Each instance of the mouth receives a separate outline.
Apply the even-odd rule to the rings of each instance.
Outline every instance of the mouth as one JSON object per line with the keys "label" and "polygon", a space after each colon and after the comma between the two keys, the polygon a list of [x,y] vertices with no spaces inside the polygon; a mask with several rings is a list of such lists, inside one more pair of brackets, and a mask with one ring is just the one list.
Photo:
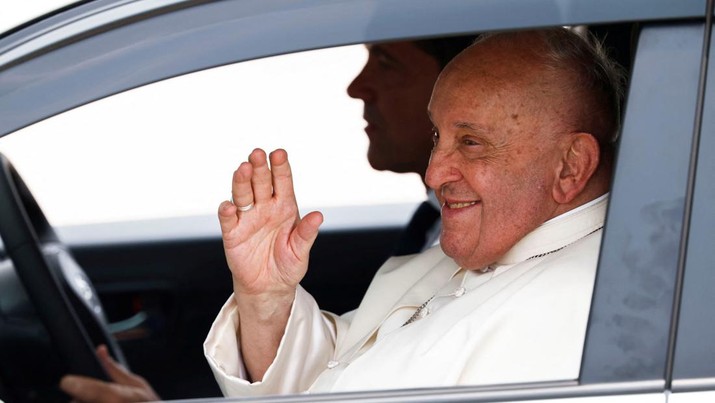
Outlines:
{"label": "mouth", "polygon": [[365,130],[369,130],[373,131],[377,129],[381,126],[381,120],[380,116],[374,106],[366,105],[363,112],[363,118],[367,125]]}
{"label": "mouth", "polygon": [[365,133],[369,136],[367,137],[372,137],[375,133],[377,131],[377,127],[373,124],[369,122],[368,121],[364,129]]}
{"label": "mouth", "polygon": [[463,202],[449,203],[445,202],[445,204],[448,208],[453,209],[459,209],[467,207],[474,205],[478,203],[477,201],[472,201],[468,202]]}
{"label": "mouth", "polygon": [[461,209],[473,206],[481,202],[477,200],[469,201],[450,202],[445,200],[443,204],[443,208],[447,208],[455,210],[460,209]]}

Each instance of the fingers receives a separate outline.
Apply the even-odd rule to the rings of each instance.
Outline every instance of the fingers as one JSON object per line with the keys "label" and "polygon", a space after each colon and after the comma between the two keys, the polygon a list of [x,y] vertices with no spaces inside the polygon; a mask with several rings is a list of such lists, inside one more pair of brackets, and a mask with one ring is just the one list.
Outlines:
{"label": "fingers", "polygon": [[80,402],[96,403],[109,402],[142,402],[159,400],[158,396],[149,391],[140,388],[114,383],[109,383],[86,377],[73,375],[67,375],[62,378],[60,382],[60,388],[74,399]]}
{"label": "fingers", "polygon": [[307,255],[314,242],[317,237],[319,228],[323,221],[323,215],[319,212],[315,211],[308,214],[300,221],[295,230],[291,239],[293,250],[303,252]]}
{"label": "fingers", "polygon": [[82,402],[135,402],[156,401],[160,399],[150,385],[141,377],[130,372],[111,358],[105,345],[100,345],[95,352],[112,382],[107,382],[82,376],[72,375],[64,376],[60,382],[60,388],[76,400]]}
{"label": "fingers", "polygon": [[288,159],[286,151],[281,149],[278,149],[271,153],[270,157],[271,165],[273,172],[273,186],[275,195],[279,197],[283,198],[287,201],[293,202],[295,199],[291,168]]}
{"label": "fingers", "polygon": [[235,206],[248,206],[254,203],[254,196],[252,186],[252,177],[254,172],[254,168],[250,162],[242,162],[234,173],[232,187],[232,200]]}
{"label": "fingers", "polygon": [[122,384],[136,386],[144,386],[144,380],[136,375],[133,374],[114,360],[109,354],[107,347],[104,345],[100,345],[96,351],[97,355],[107,374],[112,381]]}
{"label": "fingers", "polygon": [[230,233],[236,226],[238,222],[237,212],[238,212],[237,206],[228,201],[225,201],[220,204],[218,213],[221,230],[224,235]]}
{"label": "fingers", "polygon": [[[255,149],[249,156],[248,162],[241,163],[233,175],[232,194],[233,204],[242,212],[241,208],[255,204],[264,203],[276,196],[280,197],[282,201],[295,202],[291,169],[285,150],[279,149],[270,154],[270,168],[265,152],[261,149]],[[221,207],[228,214],[230,209]]]}
{"label": "fingers", "polygon": [[100,402],[103,396],[108,396],[111,392],[110,384],[94,379],[81,376],[71,375],[63,376],[60,382],[60,389],[77,400],[83,402]]}
{"label": "fingers", "polygon": [[253,168],[253,174],[251,178],[251,183],[253,191],[253,197],[256,203],[262,203],[271,199],[273,195],[273,190],[271,174],[265,152],[260,149],[256,149],[249,155],[249,161]]}

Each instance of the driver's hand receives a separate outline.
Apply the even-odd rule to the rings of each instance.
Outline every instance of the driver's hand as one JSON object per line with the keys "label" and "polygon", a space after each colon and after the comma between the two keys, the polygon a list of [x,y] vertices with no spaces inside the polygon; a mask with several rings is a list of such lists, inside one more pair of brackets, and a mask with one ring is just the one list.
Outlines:
{"label": "driver's hand", "polygon": [[98,403],[143,402],[160,400],[158,395],[144,378],[132,373],[112,359],[105,345],[100,345],[96,351],[99,360],[105,369],[112,382],[106,382],[91,378],[75,375],[68,375],[61,378],[60,388],[77,402]]}

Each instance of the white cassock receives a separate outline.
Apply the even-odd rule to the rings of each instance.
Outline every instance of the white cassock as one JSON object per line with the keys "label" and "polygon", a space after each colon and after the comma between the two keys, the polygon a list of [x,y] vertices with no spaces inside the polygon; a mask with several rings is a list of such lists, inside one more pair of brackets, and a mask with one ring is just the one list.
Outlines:
{"label": "white cassock", "polygon": [[[275,359],[260,382],[247,382],[237,338],[238,316],[232,296],[219,313],[204,344],[204,352],[225,396],[244,396],[309,392],[343,391],[569,380],[578,378],[607,201],[604,196],[546,222],[523,238],[499,260],[483,270],[462,270],[436,246],[420,254],[389,259],[377,273],[358,309],[340,316],[320,311],[312,297],[302,288],[298,288],[286,330]],[[416,312],[418,317],[405,325]]]}

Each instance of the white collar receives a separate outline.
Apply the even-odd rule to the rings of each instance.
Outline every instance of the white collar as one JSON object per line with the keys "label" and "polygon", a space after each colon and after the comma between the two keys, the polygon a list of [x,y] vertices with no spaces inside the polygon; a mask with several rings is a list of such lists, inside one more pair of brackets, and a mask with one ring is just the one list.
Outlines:
{"label": "white collar", "polygon": [[556,250],[564,247],[594,232],[603,226],[607,205],[608,193],[604,195],[545,222],[521,239],[505,254],[497,260],[496,265],[514,264],[525,260],[531,257]]}

